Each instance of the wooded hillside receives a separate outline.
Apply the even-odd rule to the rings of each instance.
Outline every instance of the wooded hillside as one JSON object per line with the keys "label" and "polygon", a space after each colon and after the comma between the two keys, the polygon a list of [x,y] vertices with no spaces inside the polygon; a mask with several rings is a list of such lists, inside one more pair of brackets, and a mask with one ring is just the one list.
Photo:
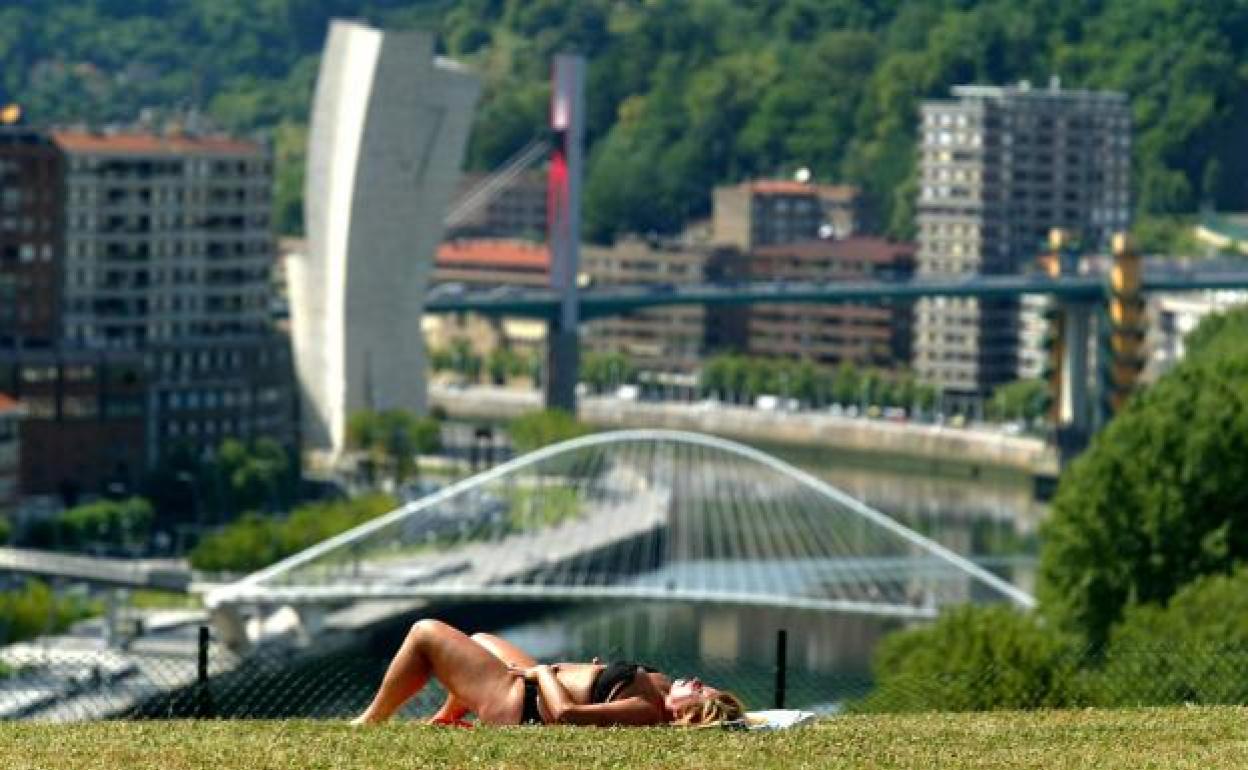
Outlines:
{"label": "wooded hillside", "polygon": [[817,179],[856,182],[867,189],[891,232],[904,235],[912,229],[915,117],[919,99],[946,96],[950,85],[965,82],[1002,84],[1026,78],[1041,84],[1058,74],[1066,87],[1121,89],[1131,95],[1135,120],[1133,192],[1139,215],[1183,215],[1207,204],[1222,209],[1248,209],[1248,150],[1241,134],[1248,120],[1248,9],[1245,0],[876,0],[576,0],[32,0],[0,8],[0,100],[20,101],[34,122],[132,121],[143,107],[177,110],[197,107],[230,131],[262,131],[274,137],[279,163],[278,218],[284,230],[298,230],[304,124],[327,22],[331,17],[358,17],[386,27],[423,27],[436,31],[441,49],[474,65],[486,78],[486,90],[469,153],[473,168],[491,169],[534,136],[546,116],[548,59],[555,51],[577,49],[591,59],[588,82],[590,159],[585,210],[589,235],[601,241],[620,231],[671,231],[707,211],[713,183],[810,167]]}

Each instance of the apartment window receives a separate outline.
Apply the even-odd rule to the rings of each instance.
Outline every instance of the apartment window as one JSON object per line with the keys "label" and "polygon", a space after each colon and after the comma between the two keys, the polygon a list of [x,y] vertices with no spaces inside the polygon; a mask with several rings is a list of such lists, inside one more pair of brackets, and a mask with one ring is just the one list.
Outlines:
{"label": "apartment window", "polygon": [[45,365],[41,366],[37,365],[31,365],[22,367],[21,374],[21,378],[24,383],[31,383],[50,382],[55,380],[57,375],[57,371],[55,366]]}

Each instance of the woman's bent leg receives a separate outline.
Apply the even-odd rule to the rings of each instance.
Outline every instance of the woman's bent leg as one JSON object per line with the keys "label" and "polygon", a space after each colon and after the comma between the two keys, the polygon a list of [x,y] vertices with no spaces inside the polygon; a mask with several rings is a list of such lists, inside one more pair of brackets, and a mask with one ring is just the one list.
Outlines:
{"label": "woman's bent leg", "polygon": [[373,700],[363,714],[356,718],[355,723],[372,723],[385,721],[409,699],[423,688],[430,676],[435,676],[459,704],[455,707],[475,711],[484,722],[496,724],[518,724],[523,698],[523,683],[507,670],[506,665],[483,647],[453,627],[435,620],[422,620],[414,624],[392,661]]}
{"label": "woman's bent leg", "polygon": [[[471,635],[470,639],[484,648],[507,665],[519,668],[526,669],[536,665],[536,660],[527,653],[506,640],[488,633],[480,632]],[[470,709],[452,694],[448,693],[448,697],[438,711],[429,721],[433,724],[454,724],[463,718]]]}

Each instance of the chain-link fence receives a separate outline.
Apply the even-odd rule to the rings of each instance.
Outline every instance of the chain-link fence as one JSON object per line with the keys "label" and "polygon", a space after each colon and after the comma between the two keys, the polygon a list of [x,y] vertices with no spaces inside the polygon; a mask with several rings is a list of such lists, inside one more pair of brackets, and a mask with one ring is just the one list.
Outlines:
{"label": "chain-link fence", "polygon": [[[12,645],[0,652],[0,720],[75,721],[117,718],[348,718],[366,707],[383,675],[392,650],[354,648],[344,652],[313,654],[290,647],[265,647],[240,657],[213,640],[205,627],[191,643],[141,651],[58,647],[40,643]],[[686,658],[651,656],[644,662],[677,676],[693,674],[738,693],[751,709],[782,705],[832,713],[848,710],[889,711],[943,710],[952,711],[1016,708],[1248,703],[1248,650],[1229,648],[1184,649],[1158,646],[1131,650],[1115,649],[1111,658],[1092,651],[1064,654],[1039,667],[1005,659],[966,670],[947,669],[921,675],[891,676],[875,684],[864,670],[790,668],[782,656],[750,665],[702,658],[695,672]],[[434,681],[406,705],[400,716],[417,719],[432,714],[445,695]]]}
{"label": "chain-link fence", "polygon": [[[356,648],[338,653],[312,654],[290,647],[264,647],[239,656],[214,640],[204,626],[197,645],[180,644],[165,654],[152,650],[67,649],[40,643],[12,645],[0,652],[0,719],[26,719],[42,721],[74,721],[114,718],[345,718],[360,713],[371,699],[389,662],[389,651]],[[787,669],[779,679],[774,661],[745,666],[732,662],[703,662],[695,672],[685,657],[648,656],[643,662],[676,676],[695,675],[738,693],[753,709],[775,706],[778,691],[785,704],[834,709],[837,700],[864,695],[870,687],[865,673],[832,672],[794,677]],[[400,715],[415,719],[433,713],[446,695],[435,680],[405,706]]]}

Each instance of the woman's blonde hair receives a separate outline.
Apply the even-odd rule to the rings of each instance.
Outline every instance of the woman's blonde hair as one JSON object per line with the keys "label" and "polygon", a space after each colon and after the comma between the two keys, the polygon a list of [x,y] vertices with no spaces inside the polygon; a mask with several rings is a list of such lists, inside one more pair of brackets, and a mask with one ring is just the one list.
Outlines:
{"label": "woman's blonde hair", "polygon": [[672,723],[676,725],[689,726],[702,726],[739,720],[745,717],[745,707],[741,700],[731,692],[718,690],[717,694],[685,707]]}

